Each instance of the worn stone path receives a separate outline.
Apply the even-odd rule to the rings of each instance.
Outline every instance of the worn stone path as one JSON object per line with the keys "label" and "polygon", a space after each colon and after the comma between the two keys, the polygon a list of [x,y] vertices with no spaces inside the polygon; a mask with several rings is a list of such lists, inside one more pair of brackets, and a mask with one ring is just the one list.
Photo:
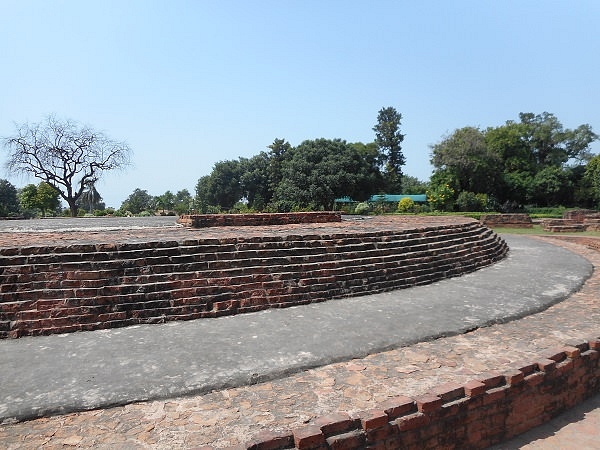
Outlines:
{"label": "worn stone path", "polygon": [[[574,340],[581,340],[600,334],[600,274],[595,271],[580,291],[564,301],[542,312],[512,322],[479,329],[469,333],[417,344],[351,361],[333,364],[264,383],[213,392],[205,395],[133,404],[121,407],[78,413],[0,426],[0,447],[9,449],[26,448],[42,448],[49,449],[70,447],[91,448],[151,448],[155,449],[192,448],[208,445],[225,447],[243,443],[262,430],[286,430],[308,423],[316,417],[340,410],[352,413],[372,408],[386,399],[400,395],[414,396],[425,393],[434,386],[448,382],[463,383],[491,370],[500,370],[516,362],[532,360],[547,350]],[[597,268],[600,263],[600,253],[575,243],[550,240],[585,257]],[[567,448],[548,439],[548,446],[531,448]],[[600,435],[600,428],[587,427],[586,431]]]}

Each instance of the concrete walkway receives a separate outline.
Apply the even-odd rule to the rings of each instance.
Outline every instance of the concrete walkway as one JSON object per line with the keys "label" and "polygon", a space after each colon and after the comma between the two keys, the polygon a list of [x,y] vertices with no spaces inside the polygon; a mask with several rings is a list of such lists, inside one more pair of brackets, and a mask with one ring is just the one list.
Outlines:
{"label": "concrete walkway", "polygon": [[540,311],[579,289],[592,272],[592,265],[582,257],[555,246],[517,236],[509,238],[510,254],[506,260],[474,273],[425,286],[379,294],[290,308],[213,319],[48,336],[0,341],[0,422],[7,419],[22,420],[54,414],[126,404],[131,402],[202,393],[269,380],[303,370],[458,333]]}
{"label": "concrete walkway", "polygon": [[[335,410],[354,412],[372,408],[385,399],[399,395],[414,396],[446,382],[463,383],[484,372],[535,357],[545,350],[598,332],[600,277],[591,267],[600,265],[600,253],[573,244],[561,243],[557,246],[526,237],[508,236],[511,253],[505,261],[472,274],[427,286],[383,294],[242,316],[240,325],[234,327],[235,317],[221,319],[6,341],[0,341],[0,408],[6,424],[0,427],[0,447],[10,449],[61,448],[71,445],[83,448],[186,449],[208,444],[221,448],[244,442],[262,430],[288,430]],[[567,418],[533,431],[527,445],[515,440],[496,448],[598,448],[588,442],[599,442],[597,403],[567,412]],[[124,403],[137,399],[157,398],[151,401],[12,424],[12,419]],[[510,316],[519,317],[565,298],[569,298],[537,314],[463,334],[448,335]],[[275,377],[272,381],[189,396],[220,385],[251,383]],[[210,363],[228,376],[208,380]],[[443,320],[457,312],[444,326],[432,327],[426,319]],[[283,377],[285,373],[322,364],[328,365]],[[408,345],[418,340],[445,335],[450,337]],[[262,356],[245,354],[251,348],[259,348]],[[220,324],[212,329],[204,328],[203,321]],[[394,348],[359,359],[361,354]],[[575,421],[564,428],[560,421]],[[322,347],[337,349],[332,354]],[[387,323],[381,332],[379,322]]]}

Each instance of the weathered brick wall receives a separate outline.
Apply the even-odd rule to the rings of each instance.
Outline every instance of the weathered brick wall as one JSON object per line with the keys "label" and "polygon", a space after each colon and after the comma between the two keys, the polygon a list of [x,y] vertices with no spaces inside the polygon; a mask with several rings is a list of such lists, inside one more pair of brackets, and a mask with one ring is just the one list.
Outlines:
{"label": "weathered brick wall", "polygon": [[576,210],[571,210],[563,212],[563,219],[573,220],[577,223],[584,223],[585,219],[596,219],[600,218],[600,212],[596,210],[580,209]]}
{"label": "weathered brick wall", "polygon": [[0,338],[82,331],[175,320],[188,320],[290,306],[423,284],[475,270],[503,258],[508,250],[505,242],[489,229],[474,221],[397,231],[348,232],[332,234],[316,234],[249,237],[190,239],[177,241],[86,244],[0,248]]}
{"label": "weathered brick wall", "polygon": [[323,211],[321,212],[281,213],[232,214],[214,214],[184,215],[179,217],[178,221],[181,225],[197,228],[201,228],[223,226],[253,226],[278,225],[308,223],[318,223],[341,222],[341,212]]}
{"label": "weathered brick wall", "polygon": [[492,373],[462,385],[446,384],[433,389],[431,393],[414,398],[398,397],[380,404],[378,408],[351,416],[345,413],[336,413],[319,418],[302,428],[280,433],[262,432],[240,448],[277,450],[294,448],[299,450],[352,449],[403,449],[410,450],[439,449],[483,449],[508,439],[538,426],[600,391],[600,337],[583,342],[577,342],[506,373]]}
{"label": "weathered brick wall", "polygon": [[533,224],[529,214],[515,213],[512,214],[488,214],[482,215],[480,219],[481,223],[487,226],[492,227],[528,228],[532,228]]}

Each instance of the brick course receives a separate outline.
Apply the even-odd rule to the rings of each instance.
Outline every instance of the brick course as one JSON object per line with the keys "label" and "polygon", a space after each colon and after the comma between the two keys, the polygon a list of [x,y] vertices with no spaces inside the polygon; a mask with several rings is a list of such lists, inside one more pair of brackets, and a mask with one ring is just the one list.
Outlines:
{"label": "brick course", "polygon": [[249,312],[270,308],[278,308],[419,285],[472,271],[503,258],[508,250],[505,242],[489,229],[472,220],[410,229],[381,228],[341,231],[336,233],[318,233],[319,229],[299,234],[234,236],[149,242],[87,243],[0,248],[0,338],[7,338],[117,327],[143,323],[157,323],[173,320],[187,320]]}

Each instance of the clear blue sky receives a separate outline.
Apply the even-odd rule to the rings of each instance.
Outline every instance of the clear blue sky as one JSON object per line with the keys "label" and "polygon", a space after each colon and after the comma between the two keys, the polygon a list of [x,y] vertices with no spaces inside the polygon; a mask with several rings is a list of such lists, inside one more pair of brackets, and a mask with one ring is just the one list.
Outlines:
{"label": "clear blue sky", "polygon": [[[299,0],[250,1],[52,0],[0,0],[0,87],[0,136],[12,135],[15,123],[38,122],[51,113],[85,123],[117,140],[125,140],[133,150],[133,166],[125,172],[109,174],[97,186],[108,206],[118,206],[137,187],[156,195],[185,188],[193,194],[198,178],[209,173],[215,162],[259,153],[277,138],[285,138],[294,146],[309,138],[340,138],[350,142],[372,142],[377,114],[382,107],[393,106],[403,115],[401,130],[406,134],[403,149],[407,162],[403,172],[426,181],[431,173],[429,146],[457,128],[469,125],[485,128],[518,119],[519,112],[553,112],[567,129],[587,122],[600,134],[600,2],[596,0],[561,1],[505,0],[501,1]],[[15,177],[3,171],[0,175],[19,187],[34,181]]]}

